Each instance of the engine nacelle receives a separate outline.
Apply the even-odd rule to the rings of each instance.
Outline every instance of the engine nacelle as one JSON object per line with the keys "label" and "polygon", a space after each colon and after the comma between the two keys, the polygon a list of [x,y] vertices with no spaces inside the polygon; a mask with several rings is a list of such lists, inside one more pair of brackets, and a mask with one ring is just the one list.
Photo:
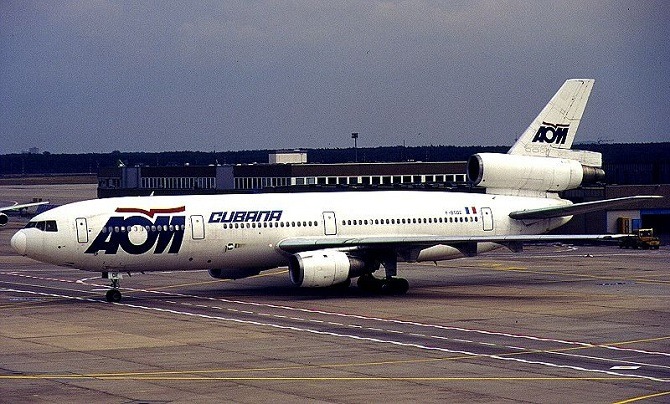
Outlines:
{"label": "engine nacelle", "polygon": [[9,220],[7,215],[3,213],[0,213],[0,227],[4,226],[8,223],[8,219]]}
{"label": "engine nacelle", "polygon": [[489,188],[557,192],[577,188],[583,183],[599,181],[604,178],[604,171],[599,168],[584,166],[575,160],[560,158],[541,157],[488,153],[479,153],[470,157],[467,167],[468,178],[474,185]]}
{"label": "engine nacelle", "polygon": [[254,268],[246,269],[209,269],[208,271],[210,276],[217,279],[240,279],[248,277],[258,275],[262,269]]}
{"label": "engine nacelle", "polygon": [[368,265],[361,259],[350,256],[343,252],[335,250],[316,250],[318,251],[300,252],[290,257],[289,262],[289,272],[291,281],[298,286],[307,287],[326,287],[341,283],[352,277],[359,276],[368,270]]}

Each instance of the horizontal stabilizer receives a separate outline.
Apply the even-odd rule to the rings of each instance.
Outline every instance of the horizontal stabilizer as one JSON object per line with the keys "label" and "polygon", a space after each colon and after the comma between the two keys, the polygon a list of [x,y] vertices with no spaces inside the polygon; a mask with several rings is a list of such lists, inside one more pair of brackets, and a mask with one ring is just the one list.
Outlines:
{"label": "horizontal stabilizer", "polygon": [[648,196],[639,196],[625,197],[598,201],[578,203],[569,205],[526,210],[511,212],[508,216],[513,219],[546,219],[550,218],[570,216],[613,208],[620,208],[631,207],[645,201],[664,198],[661,196],[650,195]]}

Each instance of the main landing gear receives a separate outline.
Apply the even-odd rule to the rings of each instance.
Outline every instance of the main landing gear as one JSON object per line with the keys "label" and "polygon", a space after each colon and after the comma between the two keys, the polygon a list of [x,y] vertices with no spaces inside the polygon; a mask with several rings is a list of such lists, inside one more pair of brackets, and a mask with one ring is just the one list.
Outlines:
{"label": "main landing gear", "polygon": [[389,295],[403,295],[409,290],[409,282],[403,278],[392,277],[383,279],[376,278],[371,274],[365,274],[358,277],[357,285],[360,289],[367,293]]}
{"label": "main landing gear", "polygon": [[117,303],[121,300],[122,296],[121,292],[119,290],[120,281],[122,278],[121,274],[117,272],[102,272],[102,278],[111,280],[111,289],[107,291],[106,296],[106,301],[111,302]]}
{"label": "main landing gear", "polygon": [[372,273],[363,274],[358,279],[357,284],[364,292],[369,293],[389,295],[403,295],[409,290],[409,283],[406,279],[396,277],[397,273],[397,257],[394,251],[388,254],[382,259],[381,263],[384,267],[385,271],[385,279],[379,279],[373,276]]}

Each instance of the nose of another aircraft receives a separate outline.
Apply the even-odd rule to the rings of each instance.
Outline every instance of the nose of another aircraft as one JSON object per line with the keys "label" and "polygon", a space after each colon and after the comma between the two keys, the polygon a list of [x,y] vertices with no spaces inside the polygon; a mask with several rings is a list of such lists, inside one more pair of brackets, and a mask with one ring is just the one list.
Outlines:
{"label": "nose of another aircraft", "polygon": [[26,236],[23,231],[18,231],[11,239],[10,243],[12,247],[15,251],[21,255],[25,255],[26,251],[26,247],[27,241]]}

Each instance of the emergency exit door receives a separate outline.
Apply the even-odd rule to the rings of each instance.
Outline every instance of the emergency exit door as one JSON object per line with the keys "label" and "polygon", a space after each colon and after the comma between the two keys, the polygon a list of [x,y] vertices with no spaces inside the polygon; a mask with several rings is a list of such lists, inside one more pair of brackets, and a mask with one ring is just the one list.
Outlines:
{"label": "emergency exit door", "polygon": [[485,231],[492,231],[494,227],[494,223],[492,214],[491,209],[487,207],[482,207],[481,210],[483,229]]}
{"label": "emergency exit door", "polygon": [[195,240],[200,240],[205,238],[205,232],[204,221],[203,216],[198,215],[190,216],[192,231],[192,238]]}
{"label": "emergency exit door", "polygon": [[77,241],[80,243],[87,243],[88,241],[88,233],[87,222],[85,218],[77,218],[76,221]]}
{"label": "emergency exit door", "polygon": [[331,211],[327,211],[329,212],[323,212],[324,226],[324,234],[327,235],[336,235],[337,233],[337,225],[336,220],[335,213]]}

